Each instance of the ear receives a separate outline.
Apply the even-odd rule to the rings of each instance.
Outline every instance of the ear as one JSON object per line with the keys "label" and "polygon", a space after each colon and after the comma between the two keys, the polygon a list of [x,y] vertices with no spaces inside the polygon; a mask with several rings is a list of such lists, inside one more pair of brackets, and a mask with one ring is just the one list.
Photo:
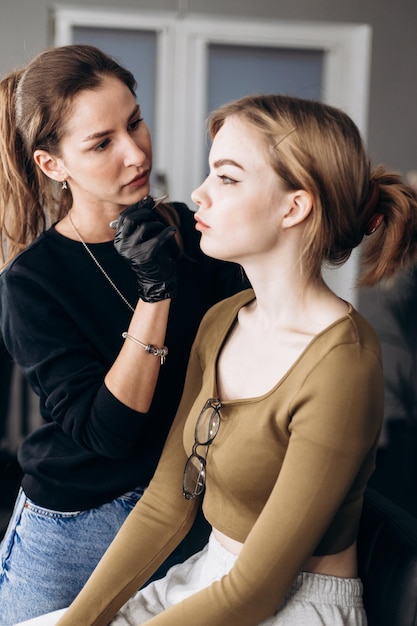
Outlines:
{"label": "ear", "polygon": [[290,194],[290,201],[289,208],[282,221],[283,228],[289,228],[299,224],[306,220],[312,211],[313,202],[310,193],[304,190],[298,190]]}
{"label": "ear", "polygon": [[53,156],[47,151],[37,149],[34,153],[34,160],[36,164],[42,171],[45,175],[52,179],[56,181],[61,182],[66,179],[67,176],[66,171],[61,159]]}

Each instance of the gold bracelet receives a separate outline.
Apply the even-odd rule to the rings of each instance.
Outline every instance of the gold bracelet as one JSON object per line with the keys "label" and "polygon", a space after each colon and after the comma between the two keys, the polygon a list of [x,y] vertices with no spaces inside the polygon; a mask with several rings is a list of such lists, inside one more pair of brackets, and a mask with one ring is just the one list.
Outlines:
{"label": "gold bracelet", "polygon": [[125,339],[130,339],[130,340],[144,348],[146,352],[159,357],[162,366],[165,362],[166,358],[168,354],[168,347],[164,346],[160,348],[157,347],[152,344],[146,344],[137,339],[126,332],[122,332],[122,337]]}

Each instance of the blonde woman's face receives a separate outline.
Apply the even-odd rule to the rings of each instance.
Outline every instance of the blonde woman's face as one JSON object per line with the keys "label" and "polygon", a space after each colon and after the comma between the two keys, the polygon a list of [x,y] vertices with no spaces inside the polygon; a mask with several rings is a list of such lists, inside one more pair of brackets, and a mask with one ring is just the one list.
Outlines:
{"label": "blonde woman's face", "polygon": [[75,97],[69,118],[66,124],[66,131],[61,143],[61,160],[65,173],[65,177],[71,190],[75,204],[100,208],[105,206],[122,208],[138,201],[149,193],[150,185],[149,179],[152,165],[152,148],[150,135],[134,96],[124,83],[113,77],[105,77],[101,86],[96,89],[82,91]]}
{"label": "blonde woman's face", "polygon": [[223,125],[214,138],[209,158],[210,172],[203,184],[193,192],[192,199],[199,207],[195,217],[197,222],[196,229],[202,232],[201,246],[204,252],[213,257],[245,264],[249,257],[262,258],[275,248],[281,232],[280,217],[288,204],[290,196],[284,190],[281,182],[269,163],[265,146],[258,132],[237,116],[226,118]]}

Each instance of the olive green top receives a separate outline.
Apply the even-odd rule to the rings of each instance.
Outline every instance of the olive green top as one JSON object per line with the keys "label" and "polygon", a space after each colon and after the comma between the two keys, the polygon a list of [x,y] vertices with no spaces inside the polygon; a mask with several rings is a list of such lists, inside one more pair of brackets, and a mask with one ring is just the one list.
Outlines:
{"label": "olive green top", "polygon": [[[366,483],[372,471],[383,417],[383,378],[379,343],[371,327],[350,305],[348,313],[315,336],[286,374],[269,392],[259,397],[222,402],[220,429],[208,451],[206,488],[203,504],[204,514],[211,525],[244,545],[231,571],[220,580],[148,621],[149,626],[256,626],[275,612],[294,579],[310,556],[335,553],[347,548],[356,538]],[[159,465],[150,486],[129,517],[84,589],[58,624],[63,625],[106,625],[121,606],[151,575],[181,540],[191,526],[198,502],[185,500],[182,494],[182,478],[185,463],[193,445],[196,420],[206,400],[216,396],[216,366],[219,353],[241,307],[253,300],[255,294],[248,290],[214,306],[203,320],[192,350],[183,397]]]}

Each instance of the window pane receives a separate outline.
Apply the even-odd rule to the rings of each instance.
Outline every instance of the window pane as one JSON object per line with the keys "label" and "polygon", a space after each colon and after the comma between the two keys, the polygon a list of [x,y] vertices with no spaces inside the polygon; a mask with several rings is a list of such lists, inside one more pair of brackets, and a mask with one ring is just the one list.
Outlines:
{"label": "window pane", "polygon": [[251,93],[269,93],[273,92],[315,99],[321,99],[321,92],[324,51],[287,48],[276,48],[260,46],[251,46],[212,44],[209,47],[209,73],[207,113],[220,104]]}

